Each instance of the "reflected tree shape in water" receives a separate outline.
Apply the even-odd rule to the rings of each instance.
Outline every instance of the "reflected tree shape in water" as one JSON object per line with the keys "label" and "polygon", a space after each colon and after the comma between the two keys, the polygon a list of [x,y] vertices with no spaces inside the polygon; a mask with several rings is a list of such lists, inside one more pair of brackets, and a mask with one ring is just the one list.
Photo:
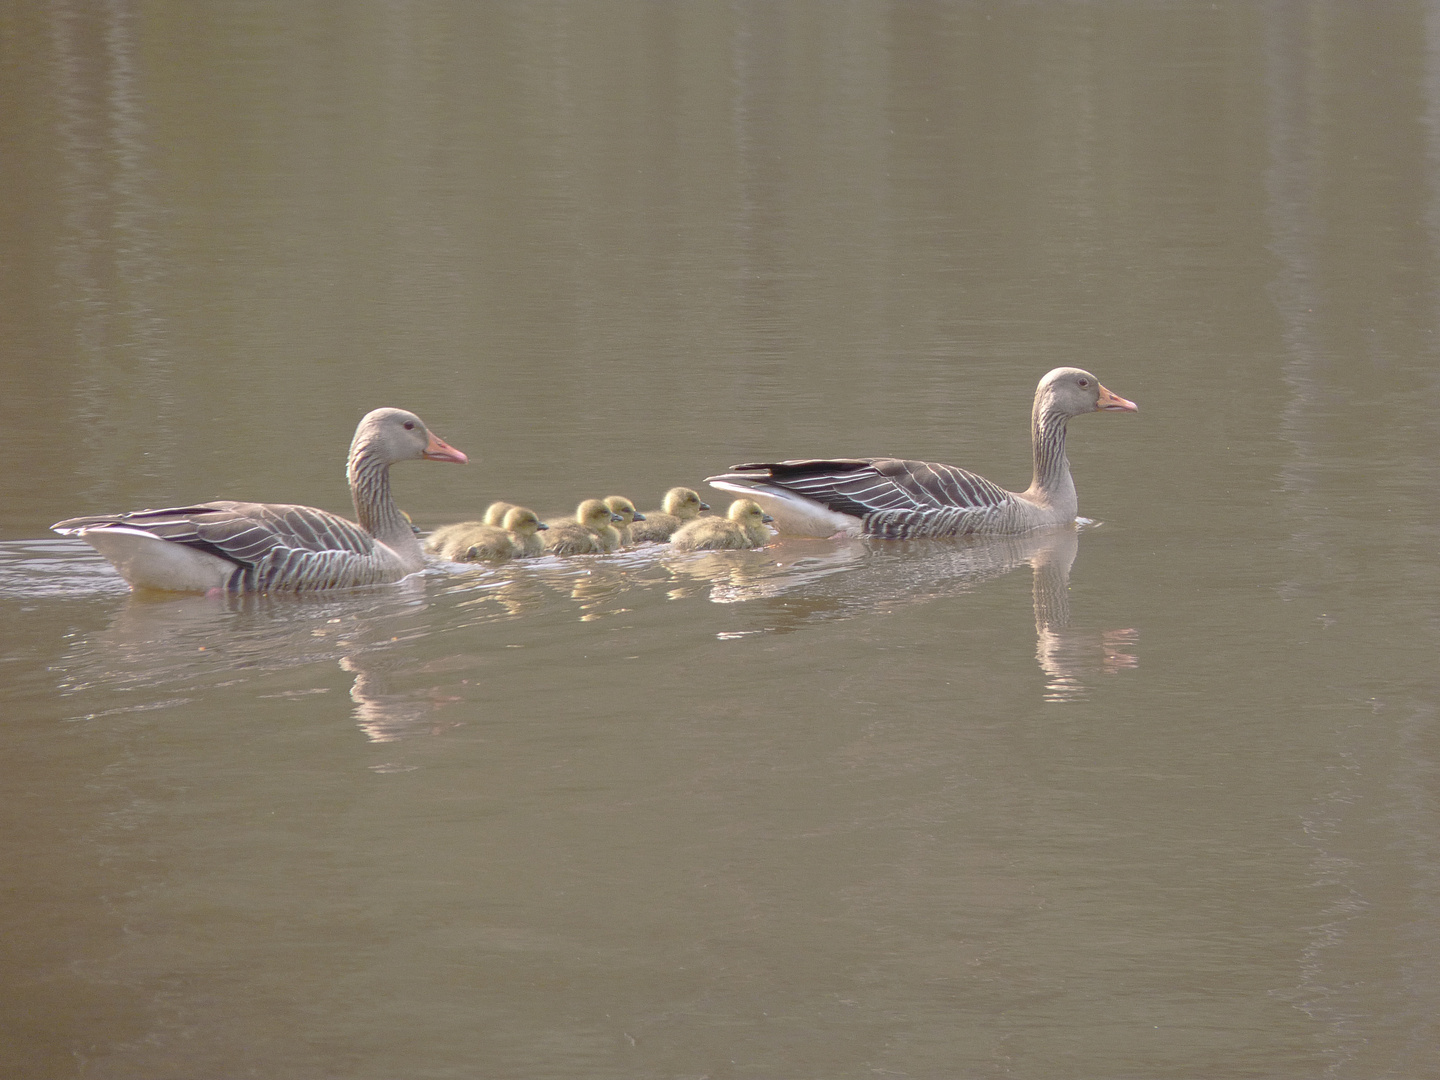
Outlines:
{"label": "reflected tree shape in water", "polygon": [[95,500],[113,494],[127,470],[143,469],[152,476],[172,460],[173,419],[177,412],[177,380],[163,312],[168,258],[163,234],[164,212],[156,197],[155,138],[145,79],[145,18],[130,5],[88,5],[64,2],[47,6],[50,89],[56,108],[54,146],[59,165],[53,196],[63,224],[56,238],[54,271],[78,362],[68,381],[74,431],[79,432],[80,474],[90,485],[83,494]]}

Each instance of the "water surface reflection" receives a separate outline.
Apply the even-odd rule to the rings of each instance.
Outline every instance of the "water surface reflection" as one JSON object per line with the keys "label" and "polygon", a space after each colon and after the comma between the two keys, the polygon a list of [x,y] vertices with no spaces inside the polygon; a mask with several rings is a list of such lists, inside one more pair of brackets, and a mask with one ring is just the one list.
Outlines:
{"label": "water surface reflection", "polygon": [[[68,695],[96,689],[131,692],[160,687],[199,694],[242,683],[259,674],[333,663],[350,678],[355,723],[377,743],[442,730],[456,722],[438,714],[475,696],[474,684],[502,677],[507,653],[535,646],[583,651],[592,633],[634,633],[629,620],[651,614],[680,628],[691,624],[682,613],[661,614],[667,604],[737,604],[745,613],[743,629],[715,632],[721,641],[759,634],[791,634],[835,620],[864,619],[965,594],[1022,567],[1031,567],[1037,662],[1044,674],[1047,701],[1083,698],[1089,681],[1135,666],[1136,629],[1100,629],[1072,623],[1069,582],[1081,537],[1076,529],[1031,536],[947,541],[779,540],[761,551],[677,553],[659,544],[605,557],[532,560],[496,568],[441,564],[400,584],[322,596],[128,596],[104,629],[75,637],[59,664],[59,687]],[[118,588],[89,548],[72,541],[0,545],[0,595],[90,595]]]}
{"label": "water surface reflection", "polygon": [[864,539],[823,540],[787,539],[761,552],[716,552],[666,561],[674,576],[704,581],[710,600],[719,603],[755,603],[769,614],[767,631],[792,632],[818,620],[857,617],[971,592],[979,586],[1028,564],[1032,569],[1037,661],[1046,676],[1046,700],[1069,700],[1084,696],[1086,677],[1135,668],[1138,631],[1132,628],[1101,630],[1071,624],[1070,573],[1078,551],[1080,529],[1065,529],[1031,536],[899,541]]}

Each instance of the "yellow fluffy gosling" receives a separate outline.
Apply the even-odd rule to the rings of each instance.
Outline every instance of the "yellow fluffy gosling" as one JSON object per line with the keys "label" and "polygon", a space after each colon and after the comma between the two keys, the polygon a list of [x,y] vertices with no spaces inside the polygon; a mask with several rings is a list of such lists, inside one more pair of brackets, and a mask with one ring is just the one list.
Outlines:
{"label": "yellow fluffy gosling", "polygon": [[[451,561],[502,560],[513,557],[515,553],[513,545],[504,530],[488,525],[481,521],[464,521],[443,526],[437,529],[426,538],[423,546],[426,551]],[[482,545],[486,552],[467,559],[467,553],[478,545]]]}
{"label": "yellow fluffy gosling", "polygon": [[740,499],[732,503],[725,518],[712,517],[695,519],[682,526],[673,536],[671,542],[674,549],[682,551],[742,549],[762,547],[769,543],[772,534],[765,524],[773,520],[754,500]]}
{"label": "yellow fluffy gosling", "polygon": [[528,508],[512,506],[503,517],[503,526],[494,526],[479,522],[460,522],[437,529],[425,542],[425,549],[451,561],[503,561],[513,558],[532,557],[543,553],[544,545],[537,532],[548,527]]}
{"label": "yellow fluffy gosling", "polygon": [[622,519],[615,514],[600,499],[588,499],[579,503],[574,520],[558,522],[550,528],[545,539],[545,548],[548,553],[559,555],[594,554],[613,552],[620,547],[620,535],[613,525]]}
{"label": "yellow fluffy gosling", "polygon": [[503,527],[504,519],[509,510],[514,508],[515,504],[503,501],[497,501],[490,504],[485,513],[483,519],[484,524],[497,527]]}
{"label": "yellow fluffy gosling", "polygon": [[664,496],[661,510],[646,512],[644,525],[632,526],[631,533],[632,542],[637,543],[647,541],[668,542],[675,532],[684,524],[697,518],[702,511],[710,509],[709,505],[701,500],[697,492],[687,487],[672,487]]}
{"label": "yellow fluffy gosling", "polygon": [[633,542],[633,523],[646,521],[646,516],[637,511],[632,501],[622,496],[611,496],[604,499],[605,503],[612,513],[620,517],[621,523],[614,525],[621,538],[621,546],[631,546]]}
{"label": "yellow fluffy gosling", "polygon": [[517,550],[516,557],[523,558],[541,556],[545,550],[545,543],[539,532],[548,530],[549,526],[540,520],[535,512],[525,507],[512,506],[504,517],[503,526]]}

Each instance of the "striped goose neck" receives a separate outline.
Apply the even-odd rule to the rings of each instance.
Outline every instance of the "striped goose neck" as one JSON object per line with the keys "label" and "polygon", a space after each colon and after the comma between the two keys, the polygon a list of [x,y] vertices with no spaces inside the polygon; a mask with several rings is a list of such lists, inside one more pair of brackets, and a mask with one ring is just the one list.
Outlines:
{"label": "striped goose neck", "polygon": [[374,537],[390,547],[400,551],[419,550],[419,544],[409,522],[395,503],[391,495],[389,474],[390,462],[375,453],[371,447],[362,444],[353,447],[347,465],[347,473],[358,523]]}
{"label": "striped goose neck", "polygon": [[1032,413],[1032,436],[1033,470],[1032,484],[1028,494],[1047,502],[1066,495],[1073,499],[1073,485],[1065,450],[1065,441],[1069,414],[1058,408],[1050,397],[1037,397]]}

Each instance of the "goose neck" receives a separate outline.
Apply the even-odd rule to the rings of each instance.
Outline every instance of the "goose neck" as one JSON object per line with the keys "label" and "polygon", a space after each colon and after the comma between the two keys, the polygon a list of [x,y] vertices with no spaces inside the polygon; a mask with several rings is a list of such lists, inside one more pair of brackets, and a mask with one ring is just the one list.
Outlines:
{"label": "goose neck", "polygon": [[1075,495],[1065,448],[1068,414],[1053,407],[1049,401],[1037,397],[1032,414],[1032,437],[1033,471],[1031,488],[1027,494],[1039,501],[1052,504],[1067,501],[1074,503]]}
{"label": "goose neck", "polygon": [[347,467],[353,502],[358,523],[375,538],[394,548],[418,547],[418,542],[408,520],[395,503],[390,491],[389,461],[380,458],[361,445],[352,450]]}

